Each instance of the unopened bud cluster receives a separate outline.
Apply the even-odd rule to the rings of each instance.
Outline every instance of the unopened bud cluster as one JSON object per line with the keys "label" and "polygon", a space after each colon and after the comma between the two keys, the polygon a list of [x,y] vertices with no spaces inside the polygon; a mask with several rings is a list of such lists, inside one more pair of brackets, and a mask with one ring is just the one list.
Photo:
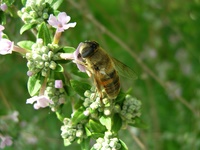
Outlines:
{"label": "unopened bud cluster", "polygon": [[97,139],[95,144],[93,146],[94,149],[97,150],[119,150],[121,148],[121,144],[118,138],[114,137],[111,132],[107,131],[109,132],[105,132],[105,134],[104,138],[99,138]]}
{"label": "unopened bud cluster", "polygon": [[120,113],[122,117],[123,118],[129,122],[130,121],[132,122],[133,121],[135,117],[139,117],[141,114],[140,110],[141,108],[141,102],[135,98],[129,95],[126,95],[125,100],[123,104],[122,109]]}
{"label": "unopened bud cluster", "polygon": [[53,79],[50,81],[48,81],[45,92],[45,96],[46,94],[49,98],[50,99],[53,101],[53,104],[50,104],[51,109],[53,110],[51,111],[56,111],[59,106],[64,103],[65,103],[65,91],[63,87],[61,88],[56,88],[55,85],[55,80]]}
{"label": "unopened bud cluster", "polygon": [[65,142],[66,143],[71,143],[78,138],[78,139],[82,139],[84,136],[84,130],[83,125],[79,123],[80,124],[73,125],[71,120],[69,118],[65,118],[63,121],[64,125],[62,126],[61,127],[61,135]]}
{"label": "unopened bud cluster", "polygon": [[111,113],[113,107],[112,100],[111,100],[106,97],[105,97],[101,99],[97,92],[96,92],[93,87],[91,90],[86,90],[84,94],[86,98],[85,99],[83,105],[86,109],[84,112],[84,115],[89,116],[90,114],[90,117],[95,118],[97,117],[99,113],[103,113],[104,115],[109,116]]}
{"label": "unopened bud cluster", "polygon": [[45,2],[45,0],[41,0],[36,2],[36,1],[32,0],[34,1],[30,1],[30,3],[27,3],[25,8],[24,6],[19,12],[18,10],[18,13],[19,15],[26,25],[27,24],[37,24],[41,23],[49,18],[50,7],[48,3]]}
{"label": "unopened bud cluster", "polygon": [[38,38],[36,43],[32,45],[32,49],[31,53],[26,53],[26,59],[28,60],[27,65],[27,66],[29,69],[29,74],[31,74],[32,75],[36,73],[41,72],[41,75],[46,77],[48,74],[50,70],[55,70],[57,65],[55,61],[54,60],[54,56],[55,58],[54,52],[51,50],[49,46],[47,46],[43,45],[43,40]]}

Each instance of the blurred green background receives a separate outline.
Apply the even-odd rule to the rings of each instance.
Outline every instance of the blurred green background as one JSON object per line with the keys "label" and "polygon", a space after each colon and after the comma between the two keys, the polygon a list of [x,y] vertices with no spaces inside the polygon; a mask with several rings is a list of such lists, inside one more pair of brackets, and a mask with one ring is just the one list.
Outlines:
{"label": "blurred green background", "polygon": [[[149,128],[143,129],[130,128],[120,133],[121,139],[125,141],[130,149],[143,150],[196,150],[200,149],[200,54],[199,50],[200,46],[200,0],[170,0],[166,1],[156,0],[100,0],[96,1],[92,0],[85,1],[77,0],[65,0],[59,11],[64,11],[71,16],[71,22],[77,22],[77,27],[66,31],[62,36],[61,45],[67,45],[77,47],[80,42],[87,40],[93,40],[98,41],[103,48],[111,55],[129,66],[137,72],[139,79],[132,81],[128,79],[122,79],[121,83],[125,90],[131,87],[133,90],[132,95],[136,97],[142,101],[142,118]],[[16,142],[14,146],[5,149],[35,149],[39,150],[46,149],[81,149],[76,143],[68,147],[64,147],[60,129],[61,123],[56,118],[55,114],[48,109],[34,110],[32,105],[26,105],[26,99],[30,97],[27,91],[26,84],[28,78],[26,74],[27,70],[26,64],[26,60],[22,59],[20,55],[14,53],[13,55],[0,56],[0,115],[5,115],[14,110],[18,110],[20,121],[18,125],[13,127],[13,135],[18,129],[21,132],[15,138]],[[7,24],[4,32],[8,35],[10,39],[16,42],[23,40],[36,40],[30,32],[26,32],[22,35],[19,34],[19,29],[23,24],[19,18],[12,19],[7,16]],[[21,5],[19,2],[15,4],[16,8],[20,9]]]}

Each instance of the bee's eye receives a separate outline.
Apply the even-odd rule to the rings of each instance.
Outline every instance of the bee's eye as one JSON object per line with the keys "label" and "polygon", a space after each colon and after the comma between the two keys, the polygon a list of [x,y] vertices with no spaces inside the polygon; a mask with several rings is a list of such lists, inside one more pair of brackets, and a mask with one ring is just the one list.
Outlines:
{"label": "bee's eye", "polygon": [[91,42],[91,48],[96,49],[97,48],[99,44],[95,42]]}
{"label": "bee's eye", "polygon": [[98,48],[99,44],[97,42],[91,41],[93,42],[84,42],[87,43],[87,46],[83,49],[81,54],[83,58],[89,57],[89,56],[93,55],[97,48]]}

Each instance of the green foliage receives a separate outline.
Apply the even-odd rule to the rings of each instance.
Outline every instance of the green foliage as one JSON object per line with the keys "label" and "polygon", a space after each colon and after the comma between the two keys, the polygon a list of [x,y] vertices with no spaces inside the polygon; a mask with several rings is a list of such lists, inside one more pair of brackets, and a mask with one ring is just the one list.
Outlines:
{"label": "green foliage", "polygon": [[44,21],[42,24],[40,24],[38,31],[37,39],[38,38],[44,39],[43,40],[43,41],[46,46],[49,42],[50,44],[52,40],[51,39],[51,35],[49,29]]}
{"label": "green foliage", "polygon": [[28,91],[31,96],[32,96],[36,95],[39,91],[41,87],[43,82],[44,82],[44,78],[39,74],[35,74],[37,75],[34,75],[30,77],[29,77],[27,85]]}

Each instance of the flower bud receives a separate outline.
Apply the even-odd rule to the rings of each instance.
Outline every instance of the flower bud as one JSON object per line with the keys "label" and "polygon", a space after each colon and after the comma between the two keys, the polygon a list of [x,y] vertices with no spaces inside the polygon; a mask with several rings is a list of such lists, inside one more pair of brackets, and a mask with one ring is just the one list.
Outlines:
{"label": "flower bud", "polygon": [[105,108],[104,111],[104,115],[108,116],[112,113],[111,112],[110,108]]}
{"label": "flower bud", "polygon": [[86,97],[90,97],[91,93],[90,90],[86,90],[84,93],[85,98]]}
{"label": "flower bud", "polygon": [[48,61],[49,58],[47,54],[43,54],[42,57],[43,62],[44,61]]}
{"label": "flower bud", "polygon": [[41,73],[43,77],[44,75],[46,78],[47,74],[46,70],[43,69]]}
{"label": "flower bud", "polygon": [[49,51],[48,54],[49,59],[51,59],[54,55],[55,54],[51,51]]}
{"label": "flower bud", "polygon": [[53,61],[51,61],[50,64],[49,69],[50,67],[53,71],[56,67],[58,65]]}
{"label": "flower bud", "polygon": [[49,17],[48,13],[43,13],[42,18],[46,20],[46,19],[50,18]]}
{"label": "flower bud", "polygon": [[77,130],[76,133],[76,137],[80,137],[83,136],[83,131],[81,130]]}

